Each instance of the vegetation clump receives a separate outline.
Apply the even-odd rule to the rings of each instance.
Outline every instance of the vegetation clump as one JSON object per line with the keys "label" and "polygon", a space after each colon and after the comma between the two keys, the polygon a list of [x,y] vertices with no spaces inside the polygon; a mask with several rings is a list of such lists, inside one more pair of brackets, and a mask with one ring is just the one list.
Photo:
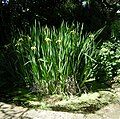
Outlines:
{"label": "vegetation clump", "polygon": [[[8,1],[3,0],[0,4],[0,43],[0,95],[1,99],[8,99],[7,102],[11,101],[17,104],[37,108],[58,110],[71,111],[94,111],[114,100],[114,94],[99,90],[109,89],[115,81],[114,79],[120,75],[120,32],[119,7],[120,7],[119,0],[75,0],[47,0],[43,1],[33,0],[26,1],[16,0],[17,1],[12,0]],[[98,93],[88,93],[98,91]]]}

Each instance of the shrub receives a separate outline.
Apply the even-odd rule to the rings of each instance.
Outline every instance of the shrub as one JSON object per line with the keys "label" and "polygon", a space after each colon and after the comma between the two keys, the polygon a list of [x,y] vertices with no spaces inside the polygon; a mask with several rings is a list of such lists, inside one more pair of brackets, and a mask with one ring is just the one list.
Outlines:
{"label": "shrub", "polygon": [[95,70],[94,71],[95,74],[93,75],[96,77],[96,81],[100,82],[105,83],[108,81],[112,81],[115,76],[120,74],[120,40],[116,39],[116,37],[112,36],[114,37],[110,39],[110,41],[105,42],[100,46],[100,50],[98,56],[96,60],[97,60],[97,66]]}
{"label": "shrub", "polygon": [[116,20],[112,23],[111,28],[112,28],[112,32],[114,35],[115,38],[116,36],[117,40],[120,40],[120,20],[118,20],[120,19]]}

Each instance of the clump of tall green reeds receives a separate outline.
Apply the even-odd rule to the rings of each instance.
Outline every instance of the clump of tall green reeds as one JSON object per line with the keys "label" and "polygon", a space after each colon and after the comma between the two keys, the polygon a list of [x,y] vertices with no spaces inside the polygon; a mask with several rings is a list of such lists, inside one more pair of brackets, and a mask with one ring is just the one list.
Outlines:
{"label": "clump of tall green reeds", "polygon": [[83,32],[83,25],[77,24],[76,27],[73,23],[71,26],[66,23],[62,22],[60,29],[52,28],[48,28],[47,26],[43,27],[39,27],[41,26],[36,24],[31,28],[31,32],[29,36],[28,35],[20,34],[19,38],[14,39],[14,42],[15,50],[17,54],[19,66],[19,70],[21,74],[21,77],[25,80],[27,85],[31,86],[32,85],[35,90],[42,93],[46,94],[65,93],[75,94],[80,91],[82,86],[84,86],[85,82],[89,81],[91,77],[92,72],[93,68],[93,62],[95,62],[94,58],[96,57],[96,48],[94,43],[94,39],[96,38],[99,33],[100,32],[98,32],[94,34],[91,33],[86,35],[83,35],[82,30]]}

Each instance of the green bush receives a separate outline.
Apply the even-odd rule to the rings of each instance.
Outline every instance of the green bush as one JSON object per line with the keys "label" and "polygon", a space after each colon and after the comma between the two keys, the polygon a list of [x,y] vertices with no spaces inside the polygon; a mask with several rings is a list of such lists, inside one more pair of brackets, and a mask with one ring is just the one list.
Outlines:
{"label": "green bush", "polygon": [[80,31],[79,24],[78,24],[76,28],[75,25],[70,26],[66,23],[63,22],[60,28],[58,29],[45,27],[41,27],[36,25],[32,28],[31,27],[31,32],[30,36],[24,36],[26,35],[22,34],[21,33],[19,37],[14,39],[14,49],[18,58],[19,69],[21,76],[25,81],[28,86],[33,88],[38,92],[40,92],[44,94],[65,93],[70,93],[75,94],[80,91],[81,91],[81,88],[85,83],[90,78],[93,67],[92,63],[96,61],[94,59],[96,56],[96,48],[94,43],[94,39],[96,38],[99,33],[99,32],[94,33],[96,34],[89,34],[85,36],[82,35],[83,28],[83,24]]}
{"label": "green bush", "polygon": [[112,23],[111,27],[112,29],[112,31],[114,35],[117,39],[118,40],[120,40],[120,19],[116,20]]}
{"label": "green bush", "polygon": [[94,71],[95,74],[93,75],[95,76],[97,81],[99,82],[106,83],[108,81],[112,81],[113,77],[115,77],[115,76],[120,74],[120,40],[116,39],[116,37],[114,37],[110,39],[110,41],[105,42],[101,45],[100,50],[98,56],[96,60],[97,60],[97,66],[95,70]]}

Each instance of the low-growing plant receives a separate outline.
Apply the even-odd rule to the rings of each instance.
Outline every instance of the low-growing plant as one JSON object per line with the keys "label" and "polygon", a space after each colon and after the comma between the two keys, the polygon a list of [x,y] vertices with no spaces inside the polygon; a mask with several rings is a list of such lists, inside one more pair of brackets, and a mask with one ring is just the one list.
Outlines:
{"label": "low-growing plant", "polygon": [[94,59],[96,56],[96,47],[94,43],[94,39],[96,38],[100,31],[97,32],[93,34],[92,33],[85,35],[84,36],[82,32],[83,30],[83,24],[80,29],[80,24],[76,24],[78,25],[76,27],[73,23],[70,27],[67,23],[62,22],[60,29],[52,28],[48,28],[47,26],[43,27],[41,27],[35,23],[35,25],[30,30],[31,32],[29,36],[28,35],[20,34],[19,37],[14,39],[14,49],[18,58],[19,69],[20,71],[21,76],[29,87],[32,87],[32,90],[39,92],[43,94],[53,94],[60,93],[75,94],[78,92],[80,93],[81,89],[91,76],[92,71],[93,67],[92,63],[96,61]]}
{"label": "low-growing plant", "polygon": [[96,77],[96,81],[103,83],[110,82],[112,81],[114,77],[120,74],[120,40],[115,37],[113,33],[112,36],[110,40],[105,42],[102,42],[104,43],[100,46],[100,50],[98,56],[96,60],[97,60],[97,65],[94,71],[95,74],[93,75]]}

